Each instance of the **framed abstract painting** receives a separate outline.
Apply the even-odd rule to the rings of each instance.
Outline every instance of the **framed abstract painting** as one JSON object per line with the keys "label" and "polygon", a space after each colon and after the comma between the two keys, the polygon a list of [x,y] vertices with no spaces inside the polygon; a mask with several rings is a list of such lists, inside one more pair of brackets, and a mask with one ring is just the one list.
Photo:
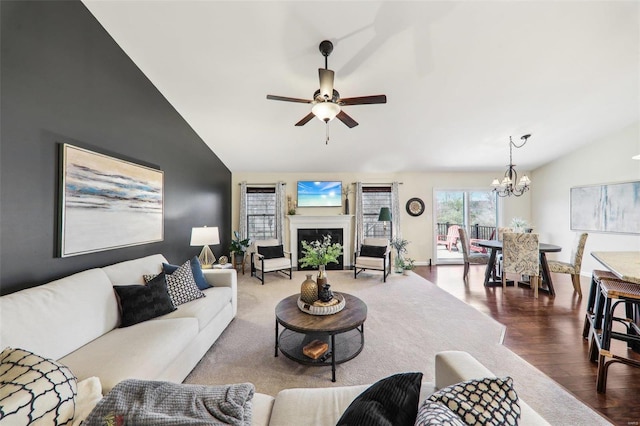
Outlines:
{"label": "framed abstract painting", "polygon": [[640,234],[640,181],[576,187],[571,188],[571,229],[578,231],[587,231],[632,234]]}
{"label": "framed abstract painting", "polygon": [[62,144],[61,149],[60,246],[60,257],[66,257],[161,241],[163,240],[163,175],[162,171],[67,144]]}

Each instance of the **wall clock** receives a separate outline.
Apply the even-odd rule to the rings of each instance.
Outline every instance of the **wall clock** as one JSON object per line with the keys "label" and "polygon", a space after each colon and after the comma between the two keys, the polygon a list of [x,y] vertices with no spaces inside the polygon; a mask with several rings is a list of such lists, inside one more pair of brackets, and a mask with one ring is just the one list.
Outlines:
{"label": "wall clock", "polygon": [[419,198],[416,197],[409,199],[406,204],[406,209],[408,214],[412,216],[419,216],[423,213],[425,209],[425,205],[424,202]]}

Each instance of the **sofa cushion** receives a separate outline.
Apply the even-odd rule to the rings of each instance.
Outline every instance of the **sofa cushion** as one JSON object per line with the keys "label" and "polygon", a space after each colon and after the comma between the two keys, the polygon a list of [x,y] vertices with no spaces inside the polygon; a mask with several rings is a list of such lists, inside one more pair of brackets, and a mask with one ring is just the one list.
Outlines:
{"label": "sofa cushion", "polygon": [[[212,286],[207,282],[204,276],[200,261],[199,261],[198,257],[195,256],[189,261],[196,284],[200,290],[204,290]],[[163,263],[162,266],[163,271],[167,274],[171,274],[176,271],[179,267],[179,265],[174,265],[166,263]]]}
{"label": "sofa cushion", "polygon": [[518,402],[518,397],[513,387],[513,381],[510,377],[502,378],[489,377],[480,379],[473,379],[446,387],[434,393],[426,400],[442,403],[454,412],[468,425],[517,425],[520,417],[520,408]]}
{"label": "sofa cushion", "polygon": [[[263,260],[264,264],[264,271],[266,272],[284,269],[288,269],[292,267],[291,260],[287,256],[282,258],[266,259]],[[256,269],[261,270],[262,266],[262,261],[255,261],[254,264]]]}
{"label": "sofa cushion", "polygon": [[117,327],[119,321],[118,304],[110,280],[102,269],[91,269],[42,285],[13,293],[0,298],[0,349],[7,346],[24,348],[47,358],[58,359]]}
{"label": "sofa cushion", "polygon": [[140,258],[121,262],[101,268],[107,275],[113,285],[145,284],[143,275],[148,274],[158,275],[162,270],[162,263],[168,263],[164,255],[156,254]]}
{"label": "sofa cushion", "polygon": [[178,306],[176,310],[172,312],[157,318],[158,319],[183,318],[195,318],[198,320],[199,330],[203,330],[225,307],[231,303],[232,291],[230,287],[211,287],[203,292],[207,297],[201,298]]}
{"label": "sofa cushion", "polygon": [[355,399],[345,411],[337,423],[337,426],[360,425],[374,425],[413,426],[417,415],[421,383],[423,373],[399,373],[383,379],[373,384]]}
{"label": "sofa cushion", "polygon": [[0,412],[1,423],[9,425],[49,424],[62,425],[71,425],[75,411],[75,397],[77,393],[77,383],[76,378],[68,368],[50,359],[46,359],[31,352],[22,349],[6,348],[0,355]]}
{"label": "sofa cushion", "polygon": [[182,304],[205,296],[195,283],[189,260],[183,264],[170,275],[165,274],[169,295],[175,307]]}
{"label": "sofa cushion", "polygon": [[415,426],[440,426],[444,425],[449,426],[465,426],[465,423],[459,418],[457,414],[452,411],[444,404],[426,400],[419,408],[415,424]]}
{"label": "sofa cushion", "polygon": [[121,320],[120,327],[127,327],[145,321],[149,320],[176,310],[169,295],[165,278],[165,274],[161,273],[155,277],[145,285],[114,286],[113,288],[118,296],[121,316]]}
{"label": "sofa cushion", "polygon": [[292,425],[301,426],[335,425],[341,415],[356,397],[369,387],[369,385],[359,385],[355,386],[349,386],[326,388],[295,388],[282,390],[276,396],[271,415],[269,426],[288,426]]}
{"label": "sofa cushion", "polygon": [[198,321],[194,318],[175,318],[171,319],[160,319],[139,323],[132,327],[118,328],[102,336],[61,359],[59,361],[70,368],[80,380],[96,375],[100,380],[105,394],[116,384],[124,379],[131,378],[154,380],[161,375],[184,349],[188,346],[198,333]]}

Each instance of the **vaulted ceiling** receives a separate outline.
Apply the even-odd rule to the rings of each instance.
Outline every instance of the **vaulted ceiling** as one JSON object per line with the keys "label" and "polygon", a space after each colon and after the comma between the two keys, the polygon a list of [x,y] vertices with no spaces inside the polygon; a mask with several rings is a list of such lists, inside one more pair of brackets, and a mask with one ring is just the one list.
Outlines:
{"label": "vaulted ceiling", "polygon": [[[638,120],[640,113],[640,3],[635,1],[339,1],[181,1],[83,0],[87,7],[127,54],[232,172],[329,172],[468,171],[503,170],[509,155],[509,135],[516,140],[525,133],[533,134],[526,146],[513,152],[515,164],[529,171]],[[350,129],[336,119],[329,123],[330,141],[325,145],[325,124],[316,118],[300,128],[293,125],[310,112],[311,105],[266,100],[268,94],[310,99],[319,86],[317,69],[325,66],[317,45],[327,38],[335,47],[328,59],[329,68],[335,70],[335,87],[343,97],[387,94],[387,104],[347,106],[343,109],[360,124]]]}

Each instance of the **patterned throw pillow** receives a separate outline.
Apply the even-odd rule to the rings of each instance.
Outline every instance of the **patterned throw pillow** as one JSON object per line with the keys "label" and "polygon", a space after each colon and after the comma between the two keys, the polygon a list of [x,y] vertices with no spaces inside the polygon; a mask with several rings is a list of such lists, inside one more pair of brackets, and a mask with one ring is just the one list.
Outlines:
{"label": "patterned throw pillow", "polygon": [[[200,290],[204,290],[211,287],[211,286],[206,279],[202,270],[201,264],[198,257],[194,256],[190,261],[192,271],[196,284]],[[164,272],[168,275],[172,273],[179,268],[179,266],[165,263],[163,263],[162,266]]]}
{"label": "patterned throw pillow", "polygon": [[127,327],[141,322],[146,321],[171,312],[176,309],[169,295],[164,273],[161,273],[148,280],[146,285],[137,285],[113,286],[118,298],[121,317],[121,322],[120,327]]}
{"label": "patterned throw pillow", "polygon": [[465,426],[465,423],[452,411],[443,404],[425,400],[419,409],[415,424],[414,426]]}
{"label": "patterned throw pillow", "polygon": [[432,394],[427,400],[442,403],[455,413],[468,425],[517,425],[521,413],[517,395],[513,387],[513,380],[509,377],[504,378],[487,378],[470,380],[446,387]]}
{"label": "patterned throw pillow", "polygon": [[187,261],[183,264],[171,274],[166,276],[169,295],[174,305],[177,306],[202,297],[206,296],[197,286],[195,282],[189,260]]}
{"label": "patterned throw pillow", "polygon": [[74,417],[75,409],[75,397],[77,393],[77,379],[68,368],[52,360],[43,358],[23,349],[5,348],[0,355],[0,405],[0,423],[10,425],[46,424],[55,425],[71,425]]}

